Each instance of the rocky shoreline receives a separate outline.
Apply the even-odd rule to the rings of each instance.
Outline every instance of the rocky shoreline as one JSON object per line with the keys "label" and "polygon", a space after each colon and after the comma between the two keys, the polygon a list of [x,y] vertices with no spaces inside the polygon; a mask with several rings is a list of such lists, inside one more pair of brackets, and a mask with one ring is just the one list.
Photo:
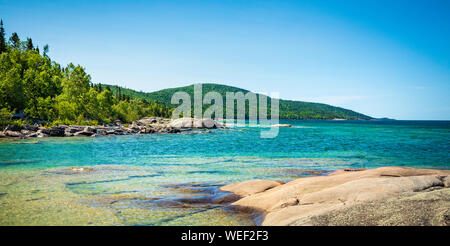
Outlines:
{"label": "rocky shoreline", "polygon": [[278,226],[293,225],[313,225],[317,226],[340,225],[427,225],[450,226],[450,170],[417,169],[402,167],[382,167],[369,170],[361,169],[351,169],[339,170],[328,175],[304,178],[300,178],[287,183],[263,180],[252,180],[232,184],[221,187],[220,190],[230,192],[240,197],[237,201],[231,203],[229,207],[237,211],[251,214],[258,225]]}
{"label": "rocky shoreline", "polygon": [[4,130],[0,132],[0,138],[8,137],[13,138],[20,138],[51,137],[68,137],[81,136],[92,137],[112,135],[150,134],[155,133],[179,133],[183,131],[194,129],[209,129],[224,128],[223,125],[210,119],[200,119],[186,118],[174,119],[174,120],[156,117],[145,117],[128,125],[119,123],[112,125],[95,126],[61,125],[55,126],[48,128],[37,125],[39,124],[29,125],[7,125]]}

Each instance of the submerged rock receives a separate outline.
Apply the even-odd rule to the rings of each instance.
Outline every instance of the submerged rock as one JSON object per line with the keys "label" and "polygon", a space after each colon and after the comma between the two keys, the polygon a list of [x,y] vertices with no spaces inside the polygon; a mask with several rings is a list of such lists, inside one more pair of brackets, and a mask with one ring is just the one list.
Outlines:
{"label": "submerged rock", "polygon": [[276,124],[274,125],[270,126],[272,127],[294,127],[292,125],[288,124]]}

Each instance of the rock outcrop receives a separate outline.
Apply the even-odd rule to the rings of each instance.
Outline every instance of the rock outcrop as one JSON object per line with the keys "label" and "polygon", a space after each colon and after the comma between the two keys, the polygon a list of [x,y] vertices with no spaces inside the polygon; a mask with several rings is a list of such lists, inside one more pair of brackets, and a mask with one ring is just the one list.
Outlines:
{"label": "rock outcrop", "polygon": [[262,192],[275,187],[281,185],[282,183],[274,181],[260,180],[249,180],[251,181],[247,181],[235,183],[224,186],[220,188],[220,190],[225,191],[231,192],[240,196],[247,196]]}
{"label": "rock outcrop", "polygon": [[169,128],[170,127],[178,129],[186,129],[199,128],[212,129],[219,128],[223,128],[225,127],[221,124],[211,119],[206,119],[200,118],[202,119],[194,118],[178,118],[180,119],[176,119],[172,120],[169,124]]}
{"label": "rock outcrop", "polygon": [[41,137],[61,137],[84,136],[97,136],[116,135],[139,134],[166,133],[179,133],[183,130],[190,129],[198,129],[223,128],[223,125],[220,124],[211,119],[199,119],[185,118],[172,120],[156,117],[145,117],[128,125],[124,125],[117,121],[114,125],[96,126],[82,126],[72,125],[68,126],[64,125],[54,126],[50,128],[40,127],[37,124],[33,125],[25,125],[21,126],[15,125],[9,125],[0,133],[0,137],[16,137],[20,138]]}
{"label": "rock outcrop", "polygon": [[[257,214],[262,225],[287,225],[314,224],[327,225],[326,219],[316,219],[341,209],[351,209],[351,206],[363,206],[367,203],[386,200],[390,204],[404,204],[403,200],[399,198],[395,201],[385,199],[395,199],[395,197],[404,196],[431,189],[448,189],[450,177],[450,171],[438,170],[417,169],[401,167],[383,167],[370,170],[340,170],[326,176],[321,176],[297,179],[288,183],[274,186],[263,191],[256,192],[247,192],[255,185],[251,183],[246,187],[244,182],[226,186],[221,188],[246,197],[232,203],[232,207],[243,211]],[[444,197],[441,202],[448,201],[443,209],[450,209],[450,201]],[[346,224],[349,220],[335,221],[329,224]],[[409,224],[405,221],[397,221],[398,224]],[[432,213],[442,213],[436,210]],[[445,190],[444,194],[449,193]],[[360,209],[361,213],[365,210]],[[419,224],[419,222],[411,225]]]}
{"label": "rock outcrop", "polygon": [[450,188],[444,189],[431,189],[422,191],[405,193],[398,196],[390,197],[382,199],[353,205],[314,216],[310,216],[296,221],[290,225],[300,225],[361,226],[408,226],[412,225],[419,226],[450,226]]}
{"label": "rock outcrop", "polygon": [[66,126],[53,126],[55,127],[48,128],[44,128],[42,129],[42,133],[46,134],[53,137],[61,137],[65,136],[65,130]]}

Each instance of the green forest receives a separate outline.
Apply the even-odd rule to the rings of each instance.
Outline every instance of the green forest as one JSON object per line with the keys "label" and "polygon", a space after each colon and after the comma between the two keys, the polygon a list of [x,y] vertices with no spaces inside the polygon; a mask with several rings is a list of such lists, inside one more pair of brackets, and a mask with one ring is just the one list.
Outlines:
{"label": "green forest", "polygon": [[[336,118],[350,120],[367,120],[372,119],[371,117],[354,111],[321,103],[315,103],[299,101],[284,100],[280,99],[279,102],[279,119],[286,119],[311,120],[331,120]],[[193,105],[194,84],[182,87],[165,89],[154,92],[140,92],[129,89],[122,89],[122,92],[127,95],[136,98],[145,99],[151,101],[156,101],[159,103],[168,107],[175,107],[171,103],[171,99],[173,94],[180,91],[188,93],[191,97],[191,105]],[[222,95],[224,108],[223,109],[224,114],[226,114],[226,106],[225,104],[226,92],[233,92],[231,93],[241,92],[245,94],[249,92],[248,90],[226,85],[207,83],[202,84],[202,96],[209,92],[217,92]],[[268,117],[270,117],[270,113],[271,101],[269,96],[267,101]],[[245,116],[248,117],[249,106],[247,102]],[[203,110],[207,109],[211,105],[203,105]],[[256,94],[256,98],[259,98],[259,94]],[[236,111],[236,101],[235,103],[235,113]],[[102,86],[106,88],[107,84]]]}
{"label": "green forest", "polygon": [[[22,41],[17,33],[12,33],[10,37],[6,37],[3,21],[0,21],[0,125],[12,124],[22,124],[26,121],[40,121],[49,125],[68,124],[89,125],[106,124],[118,120],[125,122],[131,122],[146,116],[170,117],[172,110],[167,106],[148,101],[143,98],[131,97],[121,93],[120,88],[115,88],[114,92],[108,87],[93,83],[90,76],[82,66],[71,63],[64,67],[51,59],[49,55],[49,45],[44,45],[40,51],[39,46],[34,44],[32,38],[27,38]],[[12,120],[15,113],[26,115],[26,119]]]}

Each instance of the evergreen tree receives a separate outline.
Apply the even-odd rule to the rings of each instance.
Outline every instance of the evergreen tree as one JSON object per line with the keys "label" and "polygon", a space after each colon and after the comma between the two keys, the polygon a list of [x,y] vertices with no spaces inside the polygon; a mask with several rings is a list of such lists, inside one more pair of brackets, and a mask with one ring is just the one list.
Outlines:
{"label": "evergreen tree", "polygon": [[120,101],[121,100],[121,96],[120,87],[118,86],[116,86],[117,90],[116,95],[117,100]]}
{"label": "evergreen tree", "polygon": [[7,51],[5,35],[5,31],[3,26],[3,22],[4,21],[0,20],[0,54]]}
{"label": "evergreen tree", "polygon": [[43,48],[43,56],[48,58],[49,46],[47,43]]}
{"label": "evergreen tree", "polygon": [[20,46],[20,39],[17,33],[15,32],[11,35],[10,39],[11,45],[15,48],[19,48]]}
{"label": "evergreen tree", "polygon": [[33,43],[31,38],[27,38],[26,49],[29,50],[33,50],[34,48]]}

